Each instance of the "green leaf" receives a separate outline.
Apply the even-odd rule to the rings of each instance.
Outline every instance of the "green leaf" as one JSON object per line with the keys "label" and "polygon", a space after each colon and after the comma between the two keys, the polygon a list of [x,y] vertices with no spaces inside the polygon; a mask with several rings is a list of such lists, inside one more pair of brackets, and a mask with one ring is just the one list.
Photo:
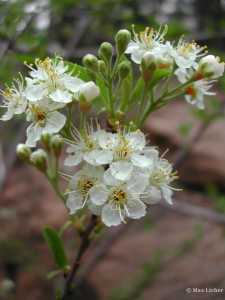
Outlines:
{"label": "green leaf", "polygon": [[43,232],[43,235],[54,257],[55,262],[56,264],[59,268],[64,270],[68,266],[68,262],[64,249],[63,243],[58,234],[53,228],[47,227],[46,227]]}
{"label": "green leaf", "polygon": [[69,73],[70,71],[73,76],[76,76],[85,81],[89,81],[92,80],[88,71],[85,67],[79,65],[71,62],[65,61],[64,62],[66,66],[68,66]]}
{"label": "green leaf", "polygon": [[143,92],[144,86],[145,85],[144,81],[142,77],[140,77],[137,82],[135,86],[131,96],[130,103],[133,103],[136,102],[136,104],[141,97]]}
{"label": "green leaf", "polygon": [[121,95],[121,109],[123,112],[125,108],[126,110],[126,106],[129,105],[130,93],[132,89],[132,85],[133,81],[132,74],[130,74],[123,80],[120,91]]}

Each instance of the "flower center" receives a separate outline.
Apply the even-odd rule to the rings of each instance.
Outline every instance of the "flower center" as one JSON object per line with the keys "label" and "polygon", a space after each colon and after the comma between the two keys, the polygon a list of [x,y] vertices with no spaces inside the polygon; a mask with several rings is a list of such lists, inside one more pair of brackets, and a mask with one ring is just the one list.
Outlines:
{"label": "flower center", "polygon": [[113,191],[111,196],[111,200],[116,204],[118,205],[122,205],[126,202],[127,198],[126,192],[125,192],[121,189],[117,189]]}
{"label": "flower center", "polygon": [[116,161],[117,160],[121,160],[126,159],[130,156],[131,152],[132,152],[128,142],[123,138],[121,138],[121,139],[118,146],[116,148],[114,153]]}
{"label": "flower center", "polygon": [[85,178],[83,178],[79,180],[77,184],[77,189],[80,193],[82,196],[86,196],[89,191],[94,185],[94,184],[93,180],[92,180]]}
{"label": "flower center", "polygon": [[186,88],[186,94],[191,96],[191,97],[195,98],[197,93],[196,92],[196,91],[193,86],[190,86]]}
{"label": "flower center", "polygon": [[163,183],[167,181],[168,174],[163,170],[161,169],[159,169],[154,171],[150,178],[150,183],[155,186],[159,186]]}

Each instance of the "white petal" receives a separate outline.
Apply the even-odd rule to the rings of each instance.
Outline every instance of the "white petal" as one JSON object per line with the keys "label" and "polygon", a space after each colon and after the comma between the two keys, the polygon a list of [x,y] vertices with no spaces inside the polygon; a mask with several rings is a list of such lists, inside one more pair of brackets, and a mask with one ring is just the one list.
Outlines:
{"label": "white petal", "polygon": [[104,150],[97,150],[95,151],[96,155],[96,164],[99,165],[109,164],[111,163],[113,159],[113,155],[112,151]]}
{"label": "white petal", "polygon": [[56,133],[60,131],[64,126],[66,121],[66,117],[62,114],[56,111],[49,113],[47,116],[45,127],[43,128],[43,132],[52,133]]}
{"label": "white petal", "polygon": [[76,166],[81,163],[82,159],[83,159],[83,155],[81,151],[77,151],[75,149],[73,154],[71,153],[67,156],[64,162],[64,165],[67,166]]}
{"label": "white petal", "polygon": [[69,103],[72,101],[72,95],[67,91],[65,91],[57,89],[56,91],[52,92],[49,96],[52,100],[56,102]]}
{"label": "white petal", "polygon": [[102,210],[102,206],[99,206],[95,205],[90,201],[88,201],[88,206],[89,210],[93,213],[92,214],[99,216],[101,215]]}
{"label": "white petal", "polygon": [[130,41],[125,52],[126,54],[130,54],[138,50],[139,49],[139,45],[135,42],[134,41]]}
{"label": "white petal", "polygon": [[37,85],[28,85],[26,89],[25,90],[25,95],[29,101],[34,102],[40,100],[46,95],[46,91],[45,87],[41,84],[39,86],[39,84]]}
{"label": "white petal", "polygon": [[140,154],[134,154],[131,156],[131,160],[134,165],[141,168],[149,168],[153,166],[153,160],[150,158]]}
{"label": "white petal", "polygon": [[109,193],[108,192],[105,186],[101,184],[93,187],[89,190],[89,194],[91,202],[96,205],[102,205],[107,201]]}
{"label": "white petal", "polygon": [[101,218],[102,216],[102,221],[105,225],[110,227],[111,226],[115,226],[120,224],[121,222],[122,221],[118,210],[115,210],[110,204],[106,204],[103,208]]}
{"label": "white petal", "polygon": [[75,192],[71,192],[69,195],[67,200],[66,203],[67,208],[70,210],[70,214],[74,214],[75,212],[83,207],[83,198]]}
{"label": "white petal", "polygon": [[112,177],[111,171],[112,170],[108,169],[104,172],[104,181],[106,185],[113,186],[117,186],[122,183],[121,182],[121,181],[116,179],[113,175]]}
{"label": "white petal", "polygon": [[8,120],[12,119],[12,118],[14,114],[14,109],[7,108],[9,109],[4,113],[0,119],[0,120],[4,121],[8,121]]}
{"label": "white petal", "polygon": [[110,169],[112,176],[119,180],[128,180],[130,177],[133,170],[133,166],[130,162],[124,161],[117,161],[119,162],[114,162],[110,165]]}
{"label": "white petal", "polygon": [[110,150],[117,146],[119,141],[117,135],[112,133],[106,132],[102,130],[98,132],[98,138],[99,146],[103,149],[108,150],[106,149],[110,149]]}
{"label": "white petal", "polygon": [[134,62],[138,64],[140,64],[144,54],[146,51],[141,49],[136,49],[136,51],[133,51],[131,54],[131,58],[133,61]]}
{"label": "white petal", "polygon": [[84,83],[85,82],[80,79],[67,74],[64,74],[61,81],[62,81],[62,84],[64,84],[65,88],[74,93],[78,92],[80,88]]}
{"label": "white petal", "polygon": [[145,196],[143,197],[143,201],[147,204],[154,204],[159,202],[162,196],[160,189],[157,188],[153,186],[148,187],[145,191]]}
{"label": "white petal", "polygon": [[144,132],[143,134],[140,130],[136,130],[138,131],[131,132],[127,134],[126,135],[126,140],[128,140],[129,144],[132,148],[132,149],[136,151],[140,151],[144,149],[146,142]]}
{"label": "white petal", "polygon": [[29,125],[26,131],[27,135],[26,145],[30,147],[35,147],[37,142],[40,138],[43,131],[43,129],[35,124],[33,124],[33,123]]}
{"label": "white petal", "polygon": [[126,205],[127,209],[129,214],[128,215],[129,217],[134,219],[138,219],[144,216],[145,216],[146,212],[146,207],[144,203],[140,200],[136,199],[129,199]]}
{"label": "white petal", "polygon": [[127,187],[128,191],[134,194],[141,194],[145,189],[148,184],[149,179],[148,179],[149,177],[147,173],[135,170],[134,171],[131,177],[128,181],[127,183]]}
{"label": "white petal", "polygon": [[167,186],[163,186],[162,188],[161,186],[162,193],[165,200],[171,205],[173,204],[172,199],[173,191]]}

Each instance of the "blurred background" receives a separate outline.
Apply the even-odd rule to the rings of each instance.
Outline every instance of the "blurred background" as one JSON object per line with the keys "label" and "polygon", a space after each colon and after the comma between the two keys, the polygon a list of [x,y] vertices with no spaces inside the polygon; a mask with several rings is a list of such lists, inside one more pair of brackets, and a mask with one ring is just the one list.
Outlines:
{"label": "blurred background", "polygon": [[[186,293],[186,288],[225,288],[225,120],[224,116],[225,98],[225,82],[223,78],[215,88],[217,95],[208,99],[206,111],[202,112],[194,109],[179,99],[165,108],[153,114],[145,125],[151,142],[157,144],[161,150],[170,149],[167,155],[179,171],[179,184],[183,191],[176,193],[174,204],[171,208],[162,203],[152,207],[145,219],[111,229],[98,239],[97,243],[87,257],[87,263],[80,277],[81,290],[76,299],[109,300],[125,300],[212,299],[225,299],[225,291],[216,293]],[[23,62],[33,62],[35,57],[61,55],[67,60],[79,62],[85,53],[94,53],[102,41],[110,41],[119,28],[131,28],[131,24],[136,24],[136,29],[167,23],[169,27],[168,39],[178,39],[182,33],[190,40],[194,39],[201,45],[208,45],[209,51],[225,59],[225,0],[82,0],[39,0],[35,1],[17,0],[0,0],[0,87],[9,82],[19,72],[24,70]],[[51,281],[45,276],[53,267],[53,261],[41,234],[43,228],[46,224],[59,228],[66,220],[66,212],[41,174],[16,159],[15,150],[17,144],[24,141],[25,131],[25,124],[18,118],[12,122],[0,124],[0,293],[0,299],[33,300],[54,299],[54,290],[62,284],[60,276]],[[73,230],[67,230],[65,240],[71,259],[76,249]]]}

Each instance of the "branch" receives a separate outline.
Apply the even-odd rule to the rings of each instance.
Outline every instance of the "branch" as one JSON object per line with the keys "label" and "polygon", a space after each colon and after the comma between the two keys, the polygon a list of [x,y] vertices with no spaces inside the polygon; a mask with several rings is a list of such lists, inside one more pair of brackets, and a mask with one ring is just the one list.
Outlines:
{"label": "branch", "polygon": [[76,274],[79,269],[81,260],[88,249],[91,243],[90,236],[95,227],[97,223],[97,216],[92,215],[91,219],[84,232],[81,233],[81,242],[80,247],[77,254],[73,264],[71,272],[68,275],[66,279],[62,300],[64,300],[68,299],[68,296],[71,295],[73,289],[72,286],[73,281]]}

